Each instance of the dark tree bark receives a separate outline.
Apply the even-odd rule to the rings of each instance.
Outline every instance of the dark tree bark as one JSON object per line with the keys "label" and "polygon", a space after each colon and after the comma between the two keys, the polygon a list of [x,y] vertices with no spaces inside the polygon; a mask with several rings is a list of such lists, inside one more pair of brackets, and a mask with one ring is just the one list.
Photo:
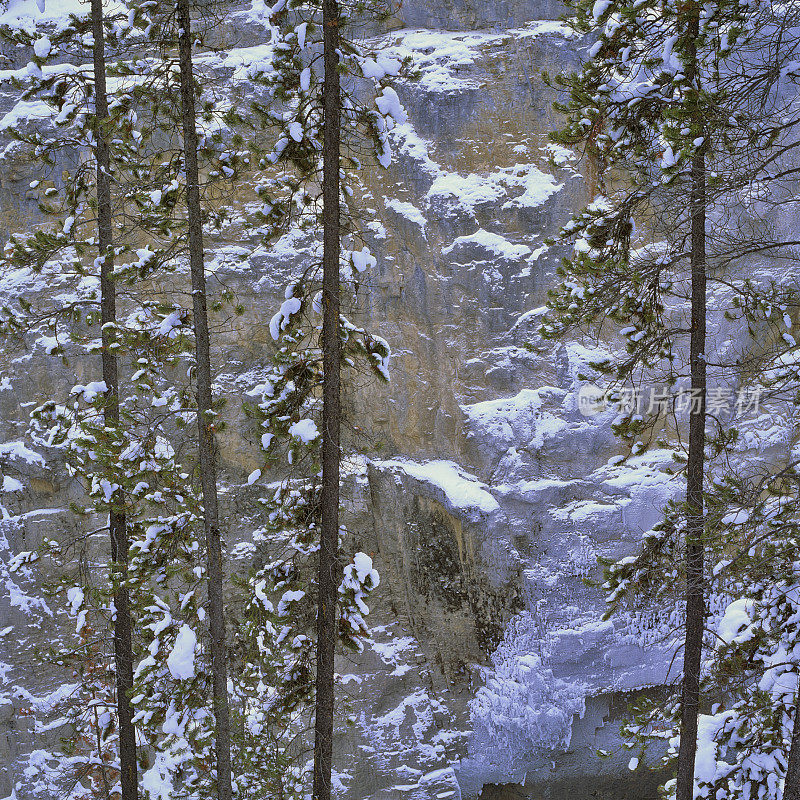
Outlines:
{"label": "dark tree bark", "polygon": [[193,304],[193,318],[195,337],[199,458],[207,552],[208,604],[213,684],[213,705],[215,717],[215,746],[217,766],[217,793],[219,800],[231,800],[232,792],[229,706],[227,684],[227,660],[223,606],[223,572],[217,489],[215,441],[213,436],[212,379],[204,259],[204,252],[198,164],[198,143],[194,94],[195,88],[192,59],[192,40],[189,0],[178,0],[180,86],[187,203],[189,254]]}
{"label": "dark tree bark", "polygon": [[783,800],[800,800],[800,695],[799,693],[796,703],[792,735],[787,761],[787,769],[785,780],[783,796]]}
{"label": "dark tree bark", "polygon": [[[111,276],[114,266],[110,168],[110,155],[104,126],[109,115],[108,110],[102,0],[91,0],[91,15],[93,35],[93,66],[95,86],[95,129],[96,185],[98,212],[98,239],[100,263],[101,306],[102,375],[106,386],[104,416],[106,426],[113,429],[119,427],[119,384],[117,359],[113,347],[115,336],[112,328],[116,321],[116,286]],[[112,561],[116,574],[114,599],[115,615],[113,635],[116,673],[116,686],[121,774],[121,800],[137,800],[138,791],[136,741],[131,700],[133,673],[132,631],[128,590],[126,585],[128,561],[128,536],[125,511],[112,506],[109,517]]]}
{"label": "dark tree bark", "polygon": [[341,95],[338,57],[340,34],[338,0],[323,0],[323,27],[324,71],[323,104],[324,110],[323,175],[323,328],[322,510],[318,581],[317,656],[313,800],[331,800],[332,744],[334,721],[334,661],[336,637],[336,609],[342,570],[338,550],[340,458],[340,376],[341,354],[339,331],[340,298],[339,291],[340,223],[339,167],[340,157]]}
{"label": "dark tree bark", "polygon": [[706,274],[705,251],[705,157],[701,154],[693,159],[691,203],[692,225],[691,268],[692,274],[690,367],[691,371],[692,407],[689,423],[689,446],[687,470],[686,567],[686,620],[681,708],[680,739],[677,773],[676,800],[692,800],[697,741],[702,650],[705,611],[704,538],[705,522],[703,493],[704,485],[706,398]]}
{"label": "dark tree bark", "polygon": [[[687,469],[686,508],[686,619],[681,707],[680,738],[676,782],[676,800],[693,800],[700,692],[700,680],[705,612],[704,535],[705,529],[704,490],[706,402],[706,321],[707,299],[706,274],[706,171],[704,154],[701,148],[694,156],[691,164],[690,181],[691,246],[690,255],[691,277],[691,315],[690,364],[692,403],[689,421],[689,445]],[[687,36],[690,42],[687,48],[687,78],[694,82],[696,74],[695,42],[699,27],[699,4],[695,2],[691,7]]]}

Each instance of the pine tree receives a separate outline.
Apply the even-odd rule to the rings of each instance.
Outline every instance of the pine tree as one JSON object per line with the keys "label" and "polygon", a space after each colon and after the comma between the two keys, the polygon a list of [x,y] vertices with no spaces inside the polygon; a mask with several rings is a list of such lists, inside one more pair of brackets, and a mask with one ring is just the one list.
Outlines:
{"label": "pine tree", "polygon": [[[752,230],[746,227],[726,254],[718,226],[709,242],[709,210],[742,203],[736,194],[762,177],[781,126],[776,76],[781,66],[751,57],[770,26],[759,8],[744,4],[617,3],[600,0],[573,4],[575,29],[597,35],[582,72],[557,80],[570,96],[559,108],[567,114],[567,125],[554,138],[562,144],[585,144],[597,167],[599,195],[562,230],[562,240],[574,242],[574,255],[563,262],[561,284],[551,295],[552,317],[542,331],[552,337],[574,329],[619,327],[627,352],[593,366],[611,379],[611,389],[661,380],[669,387],[689,389],[688,419],[680,417],[676,395],[647,419],[635,408],[624,409],[614,427],[635,454],[643,453],[652,441],[667,446],[665,433],[681,439],[688,427],[688,448],[679,445],[674,461],[686,463],[686,501],[667,505],[663,522],[646,537],[642,552],[610,570],[608,585],[612,607],[635,595],[666,602],[677,578],[684,582],[684,665],[680,700],[667,711],[653,708],[651,719],[678,714],[669,724],[678,728],[677,778],[667,786],[681,800],[693,798],[704,631],[710,587],[707,555],[722,546],[722,534],[705,505],[710,474],[716,491],[719,467],[736,437],[735,431],[708,431],[707,384],[706,320],[709,285],[723,285],[735,295],[733,306],[744,315],[769,320],[773,288],[725,274],[721,268],[751,253],[785,244],[747,238]],[[746,140],[755,155],[742,159],[740,153]],[[769,122],[757,116],[759,106],[770,109]]]}
{"label": "pine tree", "polygon": [[[104,423],[107,429],[113,430],[119,427],[119,381],[113,329],[116,324],[116,290],[113,277],[113,234],[110,155],[104,127],[109,117],[106,77],[105,40],[102,0],[91,0],[94,81],[96,157],[96,189],[100,270],[102,360],[102,376],[106,389]],[[114,503],[109,512],[109,528],[111,539],[111,557],[119,573],[114,580],[114,639],[117,711],[119,734],[121,800],[138,800],[138,773],[136,743],[131,696],[133,685],[133,651],[129,596],[127,587],[128,535],[124,505]]]}
{"label": "pine tree", "polygon": [[[260,651],[278,679],[266,703],[273,717],[263,722],[275,730],[287,724],[300,739],[306,734],[303,724],[313,701],[316,712],[316,750],[312,792],[321,797],[329,793],[335,695],[333,665],[336,642],[358,649],[366,633],[364,597],[377,585],[378,577],[367,554],[357,553],[346,567],[339,547],[346,533],[339,519],[341,389],[347,391],[363,364],[382,380],[387,379],[388,345],[384,340],[351,323],[341,314],[337,297],[341,285],[348,301],[357,296],[364,272],[377,263],[361,233],[358,202],[365,189],[360,179],[361,159],[373,152],[380,166],[390,165],[389,129],[405,116],[396,93],[387,82],[402,70],[402,63],[355,44],[348,32],[353,21],[337,3],[291,1],[268,8],[273,38],[273,63],[260,66],[253,78],[265,86],[269,104],[254,107],[275,144],[256,151],[257,189],[263,204],[256,216],[268,243],[285,234],[305,236],[313,253],[314,236],[322,236],[322,263],[314,253],[301,276],[287,287],[284,300],[269,329],[278,346],[274,367],[254,393],[263,399],[251,412],[261,421],[267,465],[283,471],[288,460],[289,475],[264,499],[269,521],[267,564],[250,580],[251,608],[263,620],[259,638]],[[281,792],[301,792],[306,775],[298,764]],[[318,621],[316,671],[313,640],[307,635],[315,617]],[[388,10],[366,5],[358,10],[368,17]],[[291,754],[286,751],[271,756],[272,765]]]}
{"label": "pine tree", "polygon": [[[40,210],[62,217],[52,229],[41,228],[30,235],[12,239],[6,246],[5,263],[39,270],[57,265],[65,277],[71,273],[80,288],[70,306],[33,310],[21,297],[19,310],[6,309],[6,330],[21,330],[50,319],[55,333],[49,352],[60,353],[71,336],[82,338],[82,325],[100,323],[101,347],[93,350],[101,355],[103,380],[74,388],[72,394],[87,404],[75,403],[76,415],[57,413],[52,402],[34,411],[37,426],[58,416],[66,425],[60,435],[55,429],[48,431],[48,442],[67,445],[69,463],[90,486],[98,513],[108,515],[111,544],[113,605],[105,606],[103,589],[91,586],[91,575],[84,570],[85,588],[71,587],[69,591],[84,598],[93,593],[95,621],[104,621],[114,629],[114,669],[104,663],[102,630],[94,630],[94,640],[81,628],[81,643],[75,651],[85,664],[74,667],[90,681],[85,690],[96,693],[87,707],[82,696],[71,699],[77,740],[90,744],[96,740],[98,755],[91,770],[99,769],[92,791],[107,797],[119,775],[122,797],[130,800],[137,796],[137,755],[130,697],[133,681],[133,651],[127,582],[128,529],[119,460],[125,441],[121,421],[117,354],[126,348],[116,320],[116,279],[113,257],[127,250],[114,244],[111,180],[119,164],[137,164],[141,157],[129,91],[123,88],[114,98],[114,113],[110,115],[106,83],[106,45],[119,52],[132,26],[128,15],[105,18],[101,2],[93,2],[85,15],[72,15],[53,30],[8,29],[3,34],[17,45],[33,46],[34,58],[21,79],[13,77],[25,97],[42,98],[52,109],[52,128],[16,134],[18,140],[46,165],[62,152],[85,148],[92,159],[78,167],[65,186],[60,205],[53,202],[58,190],[45,190]],[[70,53],[81,66],[77,69],[55,65],[44,76],[41,69],[48,60]],[[93,262],[100,296],[85,278],[90,274],[80,257],[95,250],[100,254]],[[55,553],[64,549],[66,543],[45,543],[43,550]],[[97,704],[116,704],[114,722]],[[71,329],[67,336],[58,329],[65,318]],[[103,688],[104,675],[116,685]],[[105,692],[105,700],[98,699],[97,692]],[[86,444],[89,455],[78,451]],[[75,653],[66,660],[75,664]]]}
{"label": "pine tree", "polygon": [[213,431],[215,414],[212,398],[212,382],[204,258],[202,208],[200,202],[200,187],[195,102],[195,87],[192,58],[191,18],[188,0],[178,0],[179,52],[184,166],[185,172],[189,254],[193,303],[193,321],[195,337],[199,465],[202,488],[204,529],[206,538],[209,616],[215,725],[216,779],[218,800],[231,800],[232,790],[227,655],[223,606],[223,583],[222,550],[218,508],[216,456]]}
{"label": "pine tree", "polygon": [[[208,448],[202,448],[196,489],[189,470],[177,455],[179,445],[186,449],[186,432],[183,427],[191,419],[209,421],[209,413],[198,413],[204,397],[210,403],[209,339],[198,329],[198,293],[193,293],[194,315],[173,302],[168,316],[160,321],[159,334],[168,340],[159,355],[166,369],[159,371],[157,362],[139,358],[133,379],[159,395],[152,403],[159,411],[141,468],[137,536],[131,540],[130,589],[135,594],[141,646],[144,652],[134,677],[136,722],[153,757],[142,778],[142,792],[150,798],[205,796],[225,790],[225,717],[209,711],[227,703],[227,680],[220,679],[219,658],[225,654],[224,628],[221,625],[222,558],[215,559],[219,575],[214,579],[214,537],[206,531],[217,480],[212,480],[209,491]],[[143,184],[133,194],[137,220],[154,250],[154,261],[169,273],[161,281],[168,298],[181,291],[181,278],[174,272],[188,253],[193,278],[197,279],[198,251],[202,270],[202,225],[220,228],[228,211],[219,199],[238,176],[239,156],[236,136],[222,137],[239,118],[225,94],[206,72],[199,77],[191,58],[211,22],[203,21],[203,32],[182,26],[174,8],[150,2],[128,4],[139,34],[138,49],[149,57],[131,62],[143,75],[137,97],[159,144],[153,148]],[[201,206],[199,173],[203,168],[204,190],[214,186],[217,205]],[[207,408],[213,418],[198,434],[222,430],[217,403]],[[189,365],[190,386],[176,383],[176,366]],[[217,312],[232,297],[226,292],[206,305]],[[187,93],[198,92],[196,110],[187,109]]]}
{"label": "pine tree", "polygon": [[678,31],[685,26],[685,33],[676,40],[674,48],[683,64],[685,84],[677,87],[684,95],[686,113],[680,124],[688,126],[695,150],[691,157],[689,180],[690,218],[691,229],[689,266],[691,274],[690,350],[689,359],[691,396],[698,401],[690,409],[686,480],[686,520],[685,539],[686,581],[684,659],[680,707],[681,711],[680,726],[681,735],[677,766],[676,785],[676,800],[693,800],[698,718],[700,706],[700,682],[707,586],[704,563],[705,514],[704,505],[707,382],[706,361],[707,337],[706,223],[706,171],[705,154],[706,126],[701,98],[702,84],[699,74],[697,39],[700,33],[701,6],[698,2],[687,6],[685,20],[676,20]]}
{"label": "pine tree", "polygon": [[725,549],[714,557],[711,629],[715,634],[706,677],[705,693],[715,701],[711,709],[700,717],[702,762],[696,774],[696,797],[760,798],[789,797],[797,792],[796,764],[797,690],[800,673],[800,651],[797,646],[798,577],[797,569],[800,540],[797,522],[800,500],[796,452],[779,453],[776,462],[753,470],[752,449],[778,435],[793,435],[798,422],[798,381],[795,338],[786,330],[790,316],[798,313],[797,289],[774,293],[778,301],[770,328],[760,327],[761,334],[784,345],[769,347],[760,360],[753,387],[761,400],[760,418],[778,421],[762,432],[755,426],[742,426],[746,443],[735,443],[726,454],[732,470],[712,485],[708,500],[709,513],[716,522]]}

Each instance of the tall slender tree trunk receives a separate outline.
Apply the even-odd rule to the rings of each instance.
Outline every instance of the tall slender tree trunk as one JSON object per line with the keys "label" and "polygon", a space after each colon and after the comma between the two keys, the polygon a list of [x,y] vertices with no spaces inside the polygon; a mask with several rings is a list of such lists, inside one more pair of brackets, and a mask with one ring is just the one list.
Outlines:
{"label": "tall slender tree trunk", "polygon": [[219,800],[232,800],[230,725],[227,680],[227,660],[223,606],[223,573],[217,490],[215,441],[213,436],[212,381],[204,259],[204,252],[198,166],[198,139],[196,125],[191,24],[189,0],[178,0],[180,86],[186,185],[189,251],[196,355],[197,415],[199,439],[199,464],[201,476],[207,556],[209,619],[213,684],[213,705],[215,717],[215,746],[217,766],[217,792]]}
{"label": "tall slender tree trunk", "polygon": [[[93,37],[93,64],[95,87],[96,186],[98,209],[98,239],[100,263],[101,308],[102,374],[106,387],[104,413],[105,426],[117,430],[120,421],[118,364],[114,350],[116,314],[116,286],[111,276],[114,266],[109,147],[104,126],[109,116],[107,94],[102,0],[91,0],[91,14]],[[128,536],[125,511],[112,505],[109,521],[113,568],[116,572],[114,599],[115,613],[113,636],[115,660],[122,800],[137,800],[138,791],[136,741],[131,698],[133,671],[132,630],[127,582],[128,554]]]}
{"label": "tall slender tree trunk", "polygon": [[339,333],[340,296],[339,291],[340,223],[339,167],[340,157],[341,91],[338,67],[339,29],[339,10],[337,0],[323,0],[324,85],[323,90],[324,122],[323,168],[323,328],[322,511],[318,585],[317,658],[313,800],[331,800],[332,746],[334,722],[334,663],[336,636],[336,606],[342,571],[338,551],[340,458],[340,369],[341,355]]}
{"label": "tall slender tree trunk", "polygon": [[[677,769],[676,800],[693,800],[694,777],[697,744],[700,685],[705,609],[704,540],[705,525],[704,498],[706,399],[706,322],[707,300],[706,273],[706,170],[704,153],[701,147],[693,157],[690,176],[691,252],[691,317],[690,362],[692,401],[689,423],[689,443],[686,500],[686,619],[680,729],[680,742]],[[694,1],[689,12],[687,59],[687,79],[692,82],[696,75],[696,53],[694,44],[699,30],[699,4]]]}
{"label": "tall slender tree trunk", "polygon": [[800,693],[799,691],[796,701],[795,711],[792,734],[789,751],[787,759],[787,770],[784,783],[783,800],[800,800]]}

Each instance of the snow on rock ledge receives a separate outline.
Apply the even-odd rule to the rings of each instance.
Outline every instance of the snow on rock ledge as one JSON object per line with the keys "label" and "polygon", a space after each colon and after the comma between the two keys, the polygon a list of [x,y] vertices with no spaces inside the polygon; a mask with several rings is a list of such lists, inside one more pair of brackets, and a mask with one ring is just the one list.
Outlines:
{"label": "snow on rock ledge", "polygon": [[450,509],[470,515],[477,511],[487,515],[499,510],[499,504],[490,493],[487,486],[463,470],[454,462],[442,460],[431,461],[423,464],[404,459],[372,462],[377,469],[397,469],[416,480],[429,485],[436,495],[442,495]]}

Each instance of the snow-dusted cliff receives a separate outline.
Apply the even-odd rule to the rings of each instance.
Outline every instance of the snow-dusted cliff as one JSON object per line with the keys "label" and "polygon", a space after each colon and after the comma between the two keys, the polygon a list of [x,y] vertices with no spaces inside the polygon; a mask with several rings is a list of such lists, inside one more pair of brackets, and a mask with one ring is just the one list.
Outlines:
{"label": "snow-dusted cliff", "polygon": [[[341,663],[342,714],[336,756],[340,796],[353,800],[476,798],[487,784],[517,784],[518,790],[485,789],[484,797],[538,797],[544,786],[555,796],[582,798],[590,775],[594,790],[646,798],[653,788],[627,776],[628,754],[598,759],[597,748],[614,749],[623,693],[663,682],[671,654],[643,647],[635,631],[621,622],[604,622],[601,594],[582,580],[597,573],[597,556],[625,556],[656,519],[663,502],[678,490],[659,451],[619,467],[608,415],[584,416],[578,408],[579,375],[598,354],[580,345],[544,343],[535,333],[558,254],[544,254],[543,242],[586,196],[586,183],[565,151],[547,145],[547,134],[557,122],[539,72],[577,65],[581,46],[557,20],[558,3],[540,0],[408,0],[381,40],[391,53],[412,58],[422,77],[396,86],[410,120],[392,133],[397,163],[371,181],[372,205],[381,221],[371,225],[378,265],[363,312],[393,347],[391,384],[370,387],[355,399],[348,416],[370,434],[364,457],[349,466],[351,528],[382,574],[373,606],[374,642],[363,654]],[[311,245],[301,237],[286,237],[274,249],[247,256],[251,244],[234,228],[211,245],[211,280],[233,289],[247,310],[216,341],[217,386],[229,399],[230,425],[221,439],[231,569],[245,572],[256,550],[259,508],[246,476],[259,464],[256,435],[241,413],[241,394],[255,384],[271,353],[269,321],[287,278],[302,265]],[[19,518],[0,523],[3,560],[71,522],[65,506],[76,489],[55,460],[19,445],[30,402],[60,395],[85,377],[48,359],[48,332],[31,329],[24,349],[0,354],[0,462],[6,479],[4,503]],[[30,652],[50,637],[60,613],[25,599],[25,578],[5,573],[0,608],[0,642],[5,686],[0,708],[0,796],[28,797],[32,785],[48,776],[44,752],[58,743],[58,719],[36,730],[19,709],[48,707],[63,690],[61,674],[29,673]],[[233,8],[218,36],[228,51],[208,57],[235,97],[247,99],[247,66],[265,46],[256,3]],[[0,161],[1,233],[36,222],[35,203],[26,195],[36,167],[20,159],[17,145],[9,142]],[[60,292],[56,275],[0,274],[0,296]],[[10,90],[0,97],[0,126],[37,124],[35,108],[14,107]],[[13,53],[8,69],[24,65],[26,55]]]}

